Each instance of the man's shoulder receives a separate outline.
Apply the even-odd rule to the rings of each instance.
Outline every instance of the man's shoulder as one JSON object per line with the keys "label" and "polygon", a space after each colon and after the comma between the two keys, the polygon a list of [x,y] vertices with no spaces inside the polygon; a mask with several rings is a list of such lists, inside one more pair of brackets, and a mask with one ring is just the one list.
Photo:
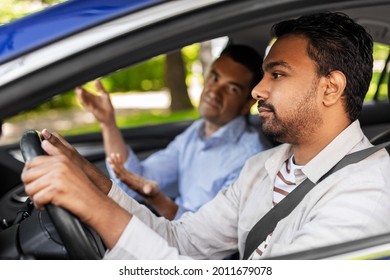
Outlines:
{"label": "man's shoulder", "polygon": [[255,129],[251,128],[249,129],[244,131],[242,135],[241,136],[239,141],[243,143],[254,143],[257,147],[259,151],[267,150],[271,148],[275,147],[275,144],[266,136],[259,130],[261,129]]}
{"label": "man's shoulder", "polygon": [[199,120],[195,120],[187,127],[180,133],[177,136],[176,134],[176,138],[181,139],[185,138],[189,138],[191,140],[195,137],[193,136],[198,134],[199,127],[205,122],[201,119],[197,119]]}

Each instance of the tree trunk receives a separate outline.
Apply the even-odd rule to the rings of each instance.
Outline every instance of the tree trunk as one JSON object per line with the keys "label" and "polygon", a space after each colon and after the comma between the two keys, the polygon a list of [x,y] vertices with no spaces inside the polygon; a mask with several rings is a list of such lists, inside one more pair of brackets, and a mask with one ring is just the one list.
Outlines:
{"label": "tree trunk", "polygon": [[182,55],[180,50],[179,50],[174,52],[166,54],[166,84],[170,90],[171,98],[171,108],[173,111],[189,109],[194,108],[190,100],[187,89],[186,81],[186,72]]}

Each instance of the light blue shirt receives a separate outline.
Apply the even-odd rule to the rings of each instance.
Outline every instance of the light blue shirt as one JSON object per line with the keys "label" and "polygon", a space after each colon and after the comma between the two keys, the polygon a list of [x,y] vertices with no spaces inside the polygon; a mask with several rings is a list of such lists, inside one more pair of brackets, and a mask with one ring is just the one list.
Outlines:
{"label": "light blue shirt", "polygon": [[[217,131],[210,137],[205,140],[204,120],[197,120],[182,133],[177,136],[166,148],[153,154],[143,161],[138,159],[132,149],[129,149],[129,156],[125,166],[127,170],[159,183],[160,189],[164,192],[174,185],[178,191],[175,201],[179,208],[175,219],[179,218],[184,212],[189,211],[195,212],[204,204],[209,201],[223,188],[228,186],[236,180],[246,160],[255,154],[270,147],[270,143],[260,143],[258,131],[247,125],[244,117],[238,117]],[[137,193],[130,189],[117,178],[107,163],[108,170],[112,179],[130,196],[137,197]]]}

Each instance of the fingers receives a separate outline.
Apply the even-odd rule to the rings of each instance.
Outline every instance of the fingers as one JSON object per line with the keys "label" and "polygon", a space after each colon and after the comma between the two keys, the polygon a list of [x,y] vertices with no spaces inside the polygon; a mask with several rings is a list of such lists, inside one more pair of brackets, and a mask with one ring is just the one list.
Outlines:
{"label": "fingers", "polygon": [[86,220],[88,209],[92,208],[90,204],[94,201],[96,197],[102,197],[104,196],[93,184],[77,165],[70,159],[62,155],[55,156],[39,156],[27,162],[22,172],[21,178],[25,186],[25,190],[34,203],[37,208],[41,208],[45,205],[49,203],[65,208],[81,218]]}
{"label": "fingers", "polygon": [[48,156],[38,156],[28,161],[27,161],[23,170],[22,171],[21,178],[23,182],[28,183],[29,183],[44,175],[45,173],[43,170],[35,168],[38,166],[43,167],[48,164]]}
{"label": "fingers", "polygon": [[145,195],[145,196],[149,196],[149,197],[153,196],[158,193],[159,189],[159,186],[154,182],[150,181],[146,181],[142,189],[142,190]]}
{"label": "fingers", "polygon": [[53,203],[57,188],[52,188],[48,182],[47,178],[46,180],[47,175],[45,173],[44,175],[35,180],[28,184],[25,184],[25,190],[27,194],[33,202],[36,209],[44,209],[44,206],[50,203],[57,204]]}
{"label": "fingers", "polygon": [[145,195],[149,196],[153,190],[153,186],[149,184],[147,184],[143,186],[143,191]]}
{"label": "fingers", "polygon": [[[76,150],[67,140],[66,141],[64,137],[59,134],[55,132],[52,133],[53,137],[60,141],[61,144],[62,142],[62,145],[70,150],[74,151]],[[46,131],[48,132],[47,128]],[[51,137],[48,138],[51,139]]]}
{"label": "fingers", "polygon": [[118,166],[123,164],[124,163],[123,160],[123,156],[122,158],[121,154],[117,153],[111,153],[109,157],[107,158],[109,162],[110,163]]}
{"label": "fingers", "polygon": [[125,169],[123,165],[123,161],[121,155],[118,153],[111,153],[111,154],[107,159],[107,160],[114,172],[118,175],[118,173],[121,173],[125,171]]}
{"label": "fingers", "polygon": [[[63,137],[56,133],[50,133],[47,129],[43,129],[41,132],[44,138],[41,145],[45,152],[49,155],[53,156],[62,155],[70,159],[73,163],[81,168],[88,174],[90,168],[86,165],[86,161],[70,143],[66,141]],[[92,181],[94,179],[91,177]]]}
{"label": "fingers", "polygon": [[76,87],[75,91],[78,98],[84,107],[85,106],[86,106],[89,101],[89,93],[81,87]]}
{"label": "fingers", "polygon": [[59,156],[55,157],[51,156],[40,156],[26,162],[25,166],[22,172],[21,178],[25,186],[25,190],[34,203],[37,208],[42,208],[46,204],[52,202],[55,189],[59,189],[54,185],[61,181],[61,172],[64,174],[70,173],[68,171],[62,163],[67,160],[64,156]]}
{"label": "fingers", "polygon": [[97,89],[100,94],[98,95],[93,94],[84,89],[80,87],[76,87],[76,92],[85,110],[93,114],[97,121],[103,124],[108,125],[115,125],[115,111],[111,101],[109,93],[105,90],[103,86],[98,79],[95,83]]}
{"label": "fingers", "polygon": [[64,162],[70,161],[66,157],[62,155],[52,156],[44,156],[38,156],[26,162],[24,167],[22,171],[21,178],[23,182],[27,184],[38,179],[39,178],[44,176],[48,171],[53,170],[59,169],[57,170],[62,170],[66,173],[68,170],[63,167]]}
{"label": "fingers", "polygon": [[122,155],[120,153],[116,153],[115,155],[117,160],[119,163],[123,163],[124,162],[123,159]]}
{"label": "fingers", "polygon": [[51,138],[52,134],[45,128],[41,131],[42,136],[47,140],[49,140]]}
{"label": "fingers", "polygon": [[47,129],[43,129],[41,133],[43,135],[44,139],[42,143],[42,147],[46,152],[47,154],[52,155],[56,155],[63,154],[69,156],[76,150],[62,137],[58,134],[54,133],[50,133]]}
{"label": "fingers", "polygon": [[99,79],[96,79],[94,83],[96,87],[100,94],[105,95],[109,95],[109,94],[105,89],[103,85]]}
{"label": "fingers", "polygon": [[[80,100],[80,101],[85,102],[90,101],[93,96],[94,98],[94,95],[80,86],[79,86],[75,88],[75,91]],[[95,86],[97,90],[101,95],[108,96],[109,94],[105,89],[102,83],[99,79],[98,79],[94,81]]]}
{"label": "fingers", "polygon": [[117,178],[122,181],[126,181],[126,176],[128,171],[125,168],[121,159],[120,155],[112,153],[108,158],[107,156],[107,160],[111,168],[114,172]]}
{"label": "fingers", "polygon": [[158,192],[159,188],[158,184],[153,181],[148,180],[125,169],[123,163],[123,158],[121,154],[117,153],[112,153],[107,159],[107,160],[114,172],[117,177],[121,180],[127,179],[124,181],[130,188],[138,192],[142,195],[147,196],[152,196]]}
{"label": "fingers", "polygon": [[97,96],[96,96],[88,91],[81,87],[76,87],[75,91],[78,98],[83,107],[88,111],[92,110],[96,105],[96,102]]}
{"label": "fingers", "polygon": [[[94,81],[94,84],[98,92],[102,95],[109,95],[109,94],[105,89],[103,85],[99,79],[98,79]],[[77,95],[82,99],[86,98],[92,94],[83,88],[79,86],[75,89]]]}
{"label": "fingers", "polygon": [[77,96],[81,97],[84,91],[86,91],[81,87],[79,86],[75,88],[75,93],[76,91]]}

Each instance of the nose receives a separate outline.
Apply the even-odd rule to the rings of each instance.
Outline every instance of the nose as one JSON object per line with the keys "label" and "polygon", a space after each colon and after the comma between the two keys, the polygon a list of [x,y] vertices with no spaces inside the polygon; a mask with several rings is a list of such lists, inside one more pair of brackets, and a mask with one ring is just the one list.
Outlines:
{"label": "nose", "polygon": [[221,94],[223,90],[223,86],[218,83],[215,83],[211,85],[208,88],[209,96],[213,98],[215,98],[221,95]]}
{"label": "nose", "polygon": [[263,99],[268,99],[269,95],[269,90],[267,89],[265,80],[264,78],[253,88],[251,93],[253,98],[257,100]]}

